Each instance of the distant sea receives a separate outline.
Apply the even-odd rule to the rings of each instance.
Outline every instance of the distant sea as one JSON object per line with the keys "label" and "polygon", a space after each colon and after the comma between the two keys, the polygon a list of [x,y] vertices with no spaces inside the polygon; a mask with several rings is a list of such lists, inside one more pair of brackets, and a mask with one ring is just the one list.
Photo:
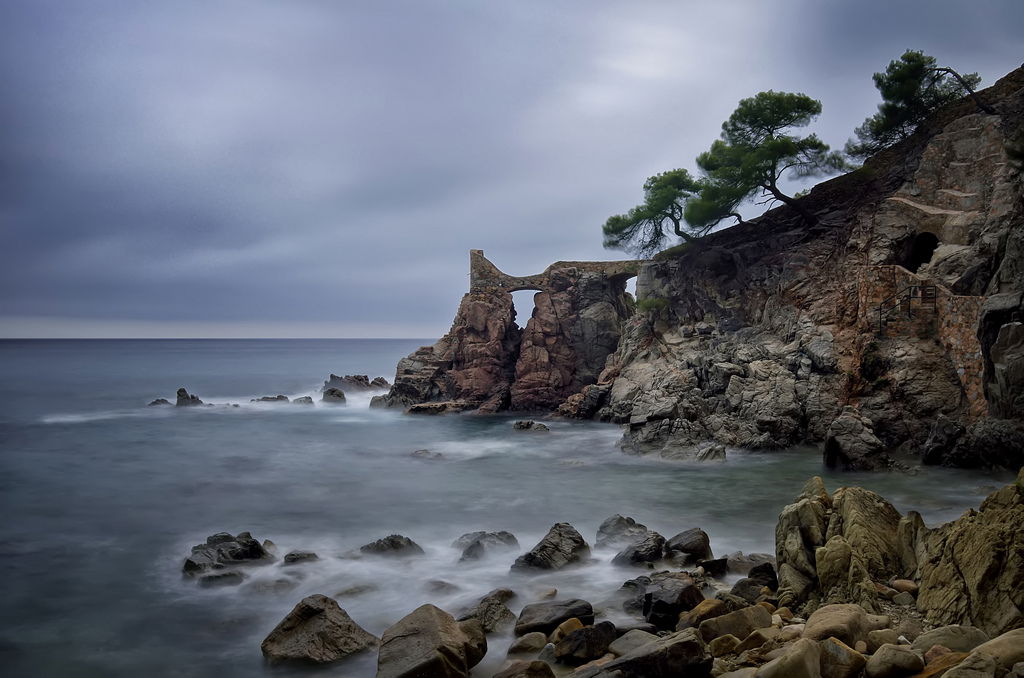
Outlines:
{"label": "distant sea", "polygon": [[[918,509],[930,524],[954,518],[1011,476],[927,468],[916,474],[825,474],[817,450],[805,448],[769,453],[730,451],[726,463],[698,465],[627,456],[617,448],[621,430],[612,424],[552,421],[550,433],[513,432],[511,416],[418,417],[368,408],[369,396],[352,395],[346,407],[250,403],[262,395],[314,396],[330,373],[393,377],[397,360],[430,340],[10,340],[0,341],[0,612],[0,671],[5,676],[241,676],[307,673],[265,668],[259,642],[302,597],[316,592],[334,596],[356,621],[376,635],[425,601],[454,612],[500,585],[517,590],[514,611],[545,589],[598,603],[639,572],[610,566],[611,554],[596,549],[594,562],[577,569],[532,578],[508,573],[516,551],[464,565],[450,543],[468,530],[510,530],[526,551],[557,521],[570,521],[592,544],[599,522],[616,512],[630,516],[669,537],[693,526],[707,530],[715,553],[773,551],[776,515],[811,475],[822,474],[829,489],[857,483],[883,493],[901,510]],[[181,577],[181,565],[191,546],[222,530],[273,540],[282,555],[292,549],[314,550],[321,560],[287,567],[275,564],[247,570],[248,579],[238,587],[204,589]],[[360,545],[393,533],[411,536],[427,553],[411,561],[351,557]],[[207,408],[146,407],[156,397],[172,400],[179,385],[215,406]],[[488,657],[474,675],[488,676],[501,663],[509,637],[491,636]],[[373,653],[340,664],[330,675],[373,676]],[[438,458],[413,457],[417,449],[439,454]]]}

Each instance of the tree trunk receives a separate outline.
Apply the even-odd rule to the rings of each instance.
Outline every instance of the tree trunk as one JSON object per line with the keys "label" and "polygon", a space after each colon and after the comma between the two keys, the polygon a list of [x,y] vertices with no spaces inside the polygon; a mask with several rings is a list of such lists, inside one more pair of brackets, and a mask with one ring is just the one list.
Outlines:
{"label": "tree trunk", "polygon": [[799,200],[786,195],[781,192],[773,182],[762,187],[769,191],[774,197],[797,212],[800,215],[807,225],[813,227],[818,223],[818,219],[804,207]]}
{"label": "tree trunk", "polygon": [[991,115],[996,114],[995,109],[984,103],[976,93],[958,72],[951,68],[947,67],[939,67],[930,70],[934,72],[946,73],[953,76],[967,91],[969,95],[973,100],[979,109],[986,113]]}

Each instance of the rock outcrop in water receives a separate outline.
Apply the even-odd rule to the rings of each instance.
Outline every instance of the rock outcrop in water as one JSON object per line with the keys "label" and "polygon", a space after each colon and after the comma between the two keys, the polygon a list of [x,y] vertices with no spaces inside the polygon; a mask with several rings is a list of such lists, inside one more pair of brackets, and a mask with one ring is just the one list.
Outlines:
{"label": "rock outcrop in water", "polygon": [[[503,274],[477,250],[471,250],[471,291],[463,298],[450,331],[432,347],[422,347],[399,363],[394,384],[387,395],[374,398],[373,405],[408,408],[416,405],[444,403],[444,407],[420,408],[424,411],[450,411],[551,410],[582,387],[595,382],[608,356],[617,347],[622,323],[633,311],[624,289],[626,280],[635,274],[638,262],[557,262],[540,275],[517,278]],[[516,324],[511,291],[536,288],[534,312],[522,330]]]}

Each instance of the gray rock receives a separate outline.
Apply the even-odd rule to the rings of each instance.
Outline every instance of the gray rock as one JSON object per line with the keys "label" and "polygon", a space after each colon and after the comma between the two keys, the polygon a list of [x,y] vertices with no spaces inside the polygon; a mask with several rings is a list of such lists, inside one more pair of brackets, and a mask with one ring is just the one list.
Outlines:
{"label": "gray rock", "polygon": [[995,678],[998,674],[999,665],[995,659],[989,655],[974,653],[965,658],[961,663],[942,674],[944,678]]}
{"label": "gray rock", "polygon": [[275,396],[264,396],[250,400],[250,402],[281,402],[285,403],[290,402],[288,397],[283,395],[277,395]]}
{"label": "gray rock", "polygon": [[626,517],[616,514],[604,520],[598,528],[595,546],[600,547],[608,547],[619,548],[627,546],[647,535],[648,529],[645,525],[638,523],[631,517]]}
{"label": "gray rock", "polygon": [[183,386],[177,390],[176,397],[176,406],[181,407],[204,405],[203,401],[197,396],[193,394],[189,394],[185,388]]}
{"label": "gray rock", "polygon": [[590,549],[581,535],[569,523],[557,523],[552,527],[544,538],[530,551],[517,558],[511,569],[522,572],[559,569],[589,557]]}
{"label": "gray rock", "polygon": [[853,406],[845,406],[839,416],[834,419],[829,427],[824,444],[823,459],[826,467],[847,470],[871,470],[887,465],[887,460],[883,454],[884,444],[875,436],[871,420],[863,416]]}
{"label": "gray rock", "polygon": [[297,398],[293,402],[292,400],[293,404],[306,405],[314,405],[314,402],[311,396],[302,396]]}
{"label": "gray rock", "polygon": [[713,554],[710,545],[710,540],[706,532],[697,527],[679,533],[668,540],[665,545],[666,553],[674,552],[681,554],[685,563],[692,563],[713,558]]}
{"label": "gray rock", "polygon": [[662,558],[665,542],[665,538],[653,531],[649,531],[642,537],[618,553],[612,560],[613,564],[626,566],[639,565],[654,562]]}
{"label": "gray rock", "polygon": [[547,634],[539,631],[534,631],[525,634],[517,638],[512,642],[507,651],[507,656],[526,654],[531,654],[535,655],[541,651],[547,644]]}
{"label": "gray rock", "polygon": [[162,398],[158,398],[148,403],[148,406],[168,406],[172,404],[166,399]]}
{"label": "gray rock", "polygon": [[579,665],[600,658],[607,652],[610,645],[616,638],[616,629],[614,623],[607,621],[603,621],[591,626],[586,626],[571,632],[556,644],[555,651],[556,660],[562,663],[573,665]]}
{"label": "gray rock", "polygon": [[483,557],[488,553],[518,548],[519,544],[515,536],[506,531],[492,532],[478,531],[462,535],[452,544],[453,548],[462,550],[460,561],[476,560]]}
{"label": "gray rock", "polygon": [[346,398],[344,392],[337,388],[331,388],[326,388],[323,392],[321,398],[321,402],[332,404],[346,404]]}
{"label": "gray rock", "polygon": [[190,556],[184,560],[183,572],[190,577],[232,566],[269,564],[276,558],[246,531],[234,536],[228,533],[219,533],[208,537],[206,542],[192,547]]}
{"label": "gray rock", "polygon": [[292,551],[284,556],[284,564],[288,565],[319,560],[318,554],[310,551]]}
{"label": "gray rock", "polygon": [[299,602],[295,607],[268,635],[261,644],[262,654],[272,664],[287,662],[319,664],[331,663],[375,646],[378,639],[360,627],[348,615],[334,600],[322,595],[312,595]]}
{"label": "gray rock", "polygon": [[443,678],[467,678],[471,670],[486,654],[487,643],[479,622],[475,620],[456,622],[452,616],[432,605],[427,604],[420,607],[383,632],[378,659],[377,678],[411,678],[415,676]]}
{"label": "gray rock", "polygon": [[757,678],[821,678],[820,666],[821,658],[821,650],[817,642],[806,639],[800,639],[791,645],[783,655],[762,666],[756,673]]}
{"label": "gray rock", "polygon": [[514,430],[534,431],[541,432],[546,432],[550,430],[549,427],[542,423],[529,420],[522,420],[514,422],[513,427]]}
{"label": "gray rock", "polygon": [[485,634],[502,631],[515,625],[517,618],[505,604],[516,595],[512,590],[499,588],[488,593],[473,607],[458,617],[458,621],[464,621],[470,619],[475,619],[479,621]]}
{"label": "gray rock", "polygon": [[771,626],[772,622],[772,616],[764,606],[754,605],[702,621],[698,628],[700,635],[706,643],[718,637],[729,634],[739,638],[745,638],[754,630]]}
{"label": "gray rock", "polygon": [[240,572],[236,570],[229,570],[225,571],[217,571],[201,574],[198,578],[198,584],[202,587],[208,588],[240,585],[244,580],[244,575]]}
{"label": "gray rock", "polygon": [[674,630],[681,614],[692,609],[704,601],[703,593],[685,573],[667,573],[661,576],[655,575],[644,593],[642,612],[645,620],[662,630]]}
{"label": "gray rock", "polygon": [[566,600],[535,603],[524,606],[515,625],[515,635],[520,636],[537,631],[548,635],[563,622],[572,618],[577,618],[584,624],[594,624],[594,610],[590,603],[581,599]]}
{"label": "gray rock", "polygon": [[695,460],[699,462],[724,461],[726,460],[726,449],[724,445],[720,444],[712,444],[698,450]]}
{"label": "gray rock", "polygon": [[829,637],[834,637],[851,647],[855,647],[858,641],[866,642],[868,632],[881,629],[889,626],[889,617],[869,614],[860,606],[855,604],[833,604],[820,607],[808,618],[802,637],[814,640],[823,640]]}
{"label": "gray rock", "polygon": [[391,535],[362,546],[360,549],[361,553],[380,555],[397,556],[404,556],[421,555],[424,553],[423,549],[410,538],[400,535]]}

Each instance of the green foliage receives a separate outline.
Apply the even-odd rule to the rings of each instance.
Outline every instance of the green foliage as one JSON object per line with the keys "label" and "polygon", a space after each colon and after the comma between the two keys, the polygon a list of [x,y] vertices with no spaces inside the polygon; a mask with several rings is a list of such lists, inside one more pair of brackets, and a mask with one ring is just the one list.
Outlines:
{"label": "green foliage", "polygon": [[914,50],[906,50],[899,60],[891,61],[885,71],[872,76],[882,98],[877,113],[867,119],[854,131],[858,141],[849,140],[845,148],[847,155],[858,158],[865,158],[909,136],[930,113],[943,105],[972,93],[982,79],[975,73],[961,76],[951,69],[938,66],[935,58]]}
{"label": "green foliage", "polygon": [[810,223],[816,220],[792,198],[781,192],[777,182],[787,173],[800,177],[816,176],[837,171],[846,167],[841,155],[834,152],[814,134],[803,137],[790,134],[791,128],[807,126],[821,111],[821,103],[803,94],[768,91],[742,101],[722,127],[721,139],[715,141],[709,150],[698,156],[697,163],[703,173],[699,194],[687,203],[684,216],[692,228],[709,229],[727,217],[736,215],[736,207],[745,199],[759,193],[769,202],[778,200],[793,207]]}
{"label": "green foliage", "polygon": [[664,298],[654,297],[648,297],[639,300],[636,305],[637,310],[644,313],[656,314],[668,308],[669,304],[668,300]]}
{"label": "green foliage", "polygon": [[675,169],[648,178],[643,186],[645,201],[624,214],[611,216],[603,226],[604,247],[611,249],[622,249],[642,257],[647,257],[660,249],[668,235],[668,228],[676,235],[686,238],[694,236],[683,222],[683,210],[686,203],[698,189],[698,184],[685,169]]}

